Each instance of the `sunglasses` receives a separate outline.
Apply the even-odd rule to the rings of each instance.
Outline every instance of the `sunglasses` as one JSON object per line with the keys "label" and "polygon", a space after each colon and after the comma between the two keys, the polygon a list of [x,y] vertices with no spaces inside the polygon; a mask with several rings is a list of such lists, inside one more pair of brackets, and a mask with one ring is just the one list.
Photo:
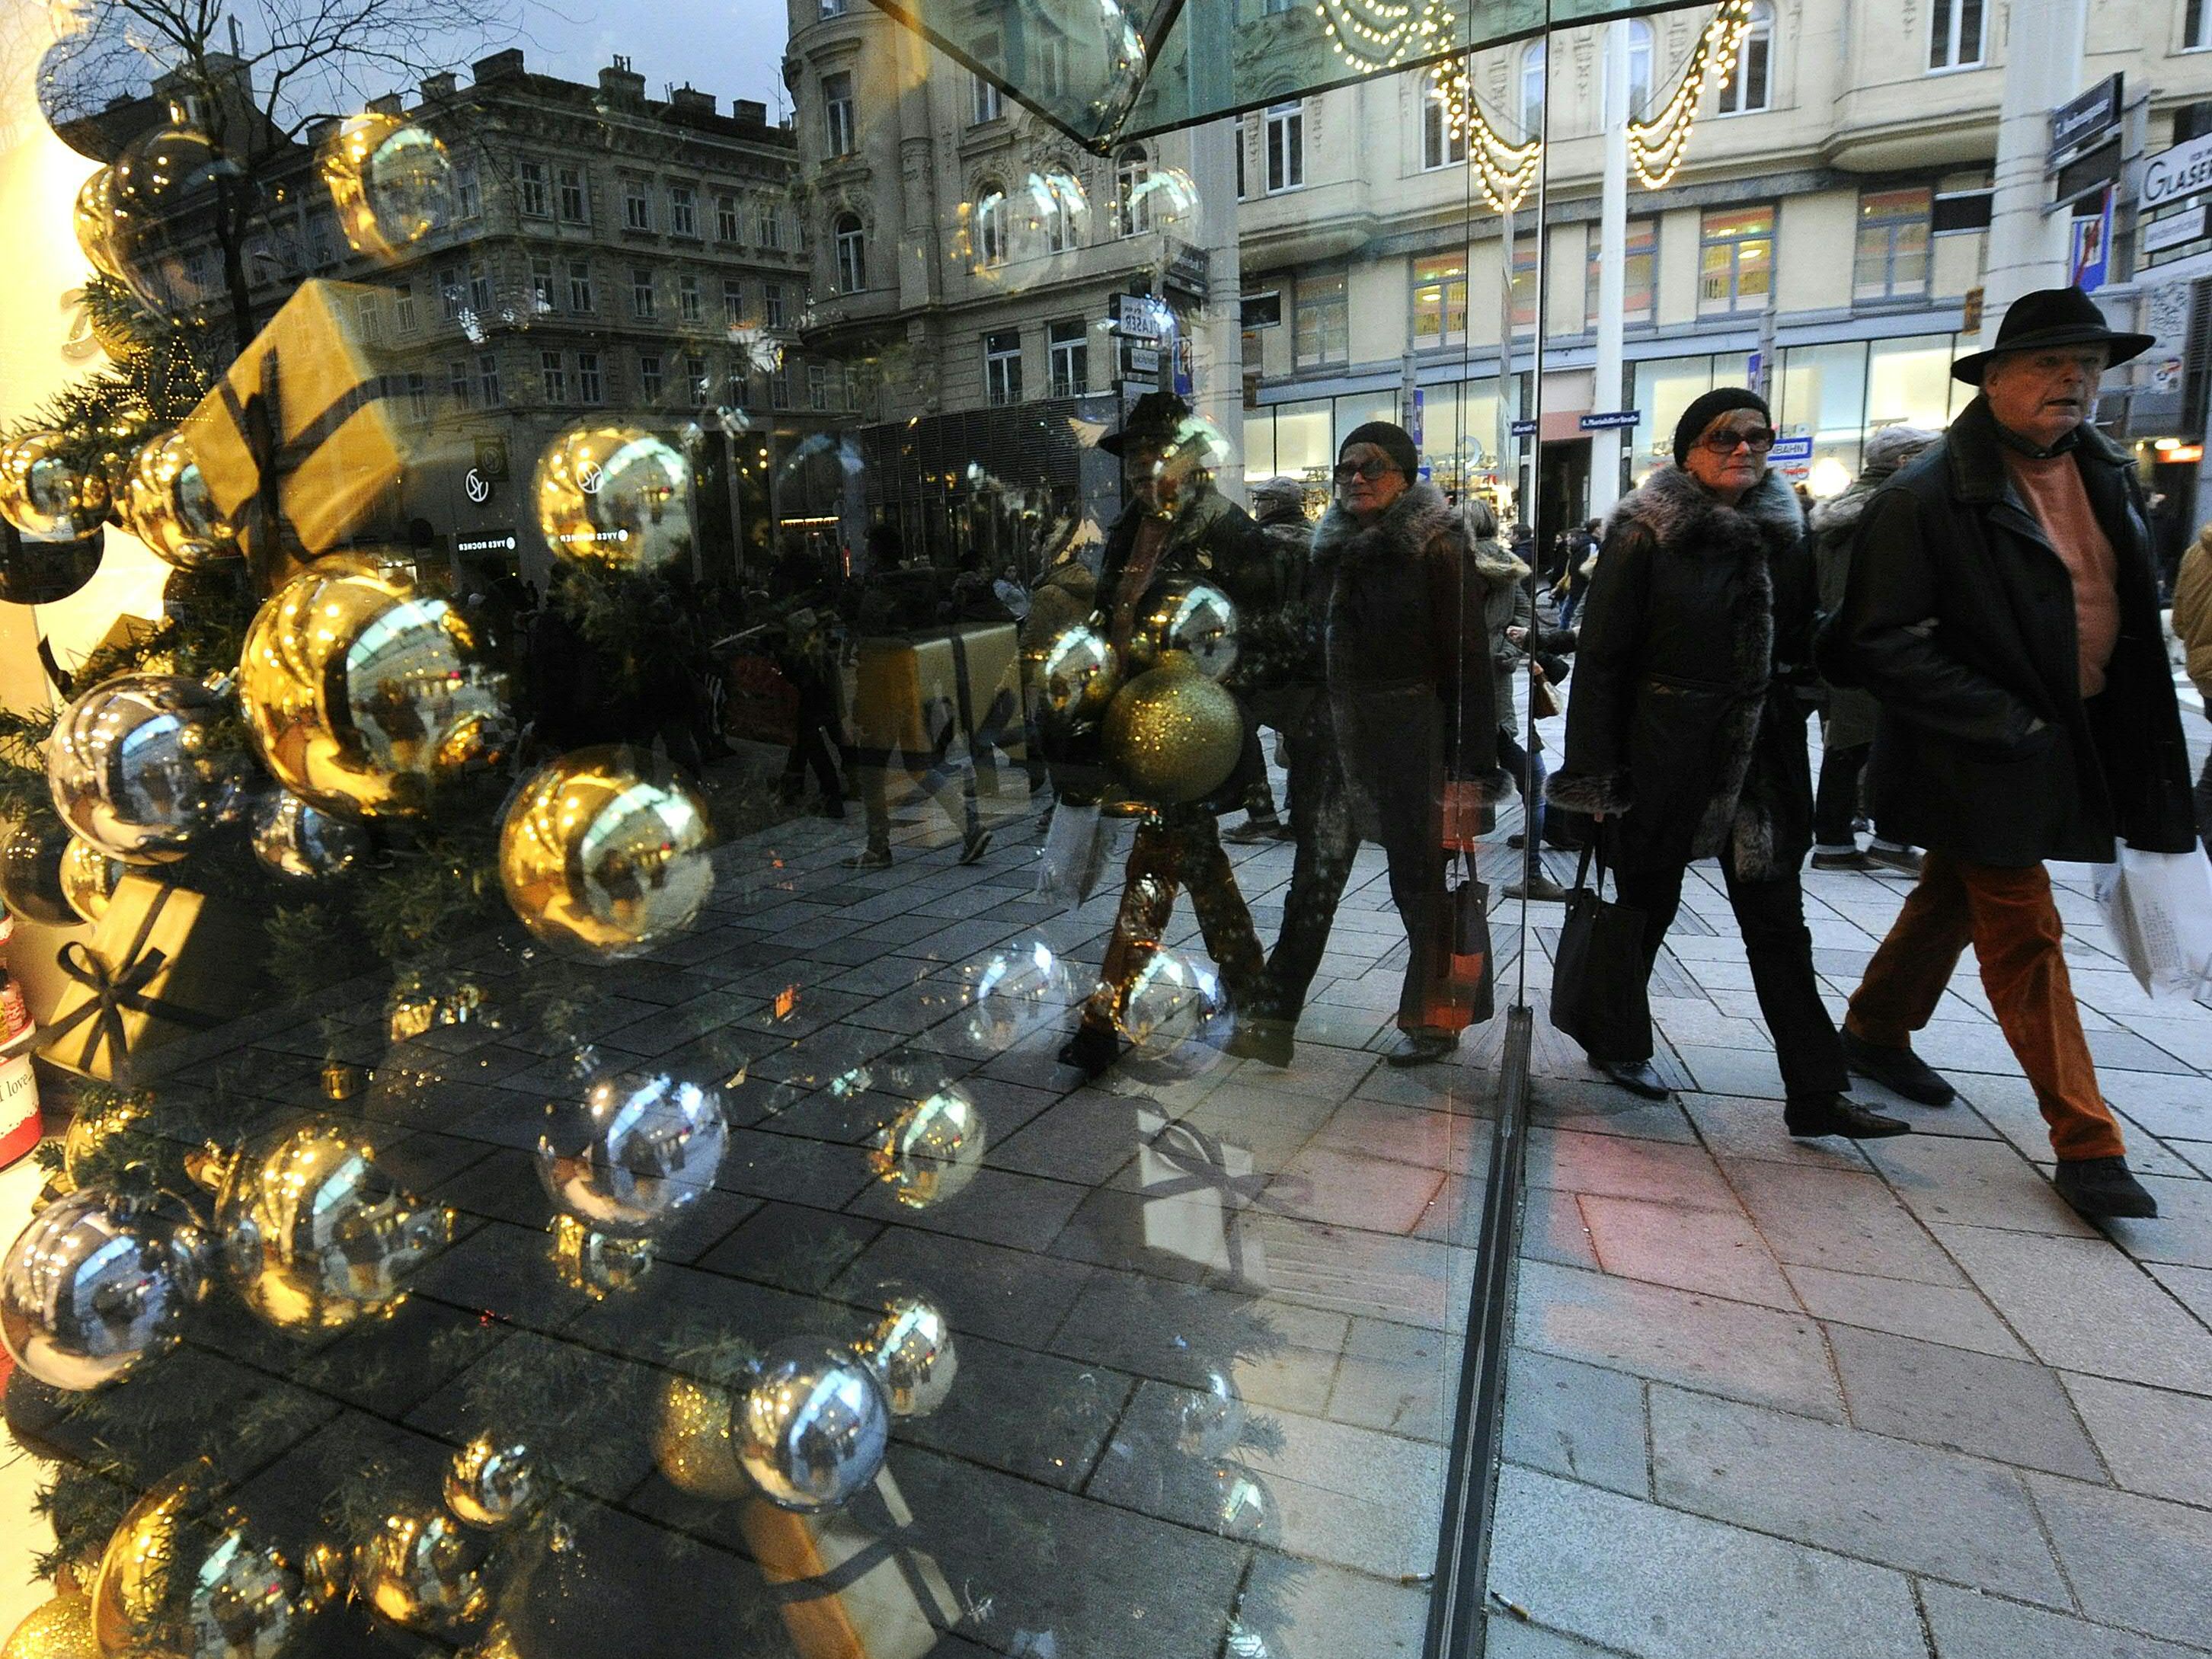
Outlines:
{"label": "sunglasses", "polygon": [[1718,455],[1731,455],[1740,445],[1747,447],[1754,454],[1764,454],[1771,450],[1776,441],[1777,434],[1769,428],[1756,428],[1741,430],[1728,430],[1706,434],[1698,441],[1705,448]]}
{"label": "sunglasses", "polygon": [[1373,459],[1358,464],[1340,463],[1333,468],[1333,478],[1339,485],[1349,483],[1357,477],[1373,483],[1392,473],[1403,471],[1394,463],[1385,459]]}

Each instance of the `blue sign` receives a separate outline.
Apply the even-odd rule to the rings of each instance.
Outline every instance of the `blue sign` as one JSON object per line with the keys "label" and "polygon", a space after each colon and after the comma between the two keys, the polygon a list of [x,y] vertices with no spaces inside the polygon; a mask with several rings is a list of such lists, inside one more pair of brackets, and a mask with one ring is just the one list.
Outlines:
{"label": "blue sign", "polygon": [[1746,369],[1746,385],[1749,389],[1757,390],[1760,387],[1764,367],[1764,354],[1758,349],[1747,354]]}
{"label": "blue sign", "polygon": [[1539,429],[1539,422],[1534,419],[1514,420],[1510,426],[1511,435],[1517,438],[1526,438],[1534,436]]}
{"label": "blue sign", "polygon": [[1769,453],[1769,461],[1777,465],[1806,462],[1811,460],[1814,440],[1808,436],[1778,437]]}
{"label": "blue sign", "polygon": [[1408,434],[1418,448],[1423,442],[1425,436],[1425,391],[1418,388],[1413,392]]}
{"label": "blue sign", "polygon": [[2086,293],[2094,293],[2107,283],[2110,276],[2110,252],[2113,225],[2114,192],[2109,185],[2103,191],[2099,212],[2071,220],[2071,283]]}
{"label": "blue sign", "polygon": [[1599,431],[1632,428],[1640,422],[1640,410],[1629,410],[1583,415],[1579,417],[1578,425],[1583,431]]}

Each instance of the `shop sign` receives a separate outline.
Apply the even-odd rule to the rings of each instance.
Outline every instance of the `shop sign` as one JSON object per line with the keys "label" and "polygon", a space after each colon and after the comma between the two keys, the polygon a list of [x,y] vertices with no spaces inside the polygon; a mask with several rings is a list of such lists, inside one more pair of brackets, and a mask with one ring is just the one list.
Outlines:
{"label": "shop sign", "polygon": [[1112,297],[1114,323],[1119,332],[1127,337],[1155,341],[1161,334],[1159,318],[1164,307],[1150,295],[1116,295]]}
{"label": "shop sign", "polygon": [[1156,374],[1159,368],[1160,354],[1158,348],[1150,346],[1131,346],[1128,349],[1128,360],[1130,368],[1133,372],[1146,374]]}
{"label": "shop sign", "polygon": [[2152,157],[2145,163],[2138,200],[2140,208],[2146,210],[2212,189],[2212,133],[2190,140]]}
{"label": "shop sign", "polygon": [[511,528],[457,537],[454,543],[454,552],[462,555],[478,555],[490,553],[513,553],[518,550],[518,537]]}
{"label": "shop sign", "polygon": [[1808,463],[1812,458],[1814,440],[1809,435],[1777,438],[1769,453],[1770,463],[1778,465]]}
{"label": "shop sign", "polygon": [[2140,243],[2142,251],[2146,253],[2160,252],[2202,239],[2207,234],[2207,205],[2202,202],[2179,212],[2149,222],[2142,228]]}

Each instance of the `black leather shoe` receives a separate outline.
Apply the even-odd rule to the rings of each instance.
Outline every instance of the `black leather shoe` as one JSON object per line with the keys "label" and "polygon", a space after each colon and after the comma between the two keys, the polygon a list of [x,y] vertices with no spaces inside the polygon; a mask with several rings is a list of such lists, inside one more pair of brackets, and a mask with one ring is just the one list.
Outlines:
{"label": "black leather shoe", "polygon": [[1672,1103],[1675,1098],[1674,1091],[1662,1080],[1648,1060],[1616,1061],[1592,1059],[1591,1063],[1613,1083],[1644,1098],[1662,1103]]}
{"label": "black leather shoe", "polygon": [[1119,1042],[1111,1030],[1085,1024],[1080,1025],[1057,1054],[1058,1063],[1078,1069],[1087,1079],[1096,1079],[1112,1066],[1119,1054]]}
{"label": "black leather shoe", "polygon": [[1785,1107],[1785,1124],[1790,1135],[1798,1138],[1840,1137],[1851,1139],[1880,1139],[1911,1133],[1908,1122],[1867,1109],[1843,1094],[1829,1094],[1787,1101]]}
{"label": "black leather shoe", "polygon": [[1850,1072],[1879,1083],[1905,1098],[1923,1105],[1936,1107],[1949,1105],[1956,1097],[1953,1086],[1908,1048],[1893,1048],[1866,1042],[1845,1030],[1840,1035],[1843,1054]]}
{"label": "black leather shoe", "polygon": [[1255,1016],[1248,1016],[1237,1020],[1224,1048],[1233,1057],[1252,1059],[1278,1068],[1286,1068],[1292,1063],[1295,1049],[1292,1022]]}
{"label": "black leather shoe", "polygon": [[1402,1032],[1398,1042],[1385,1055],[1386,1062],[1395,1067],[1405,1067],[1443,1060],[1456,1053],[1459,1039],[1455,1033],[1423,1030]]}
{"label": "black leather shoe", "polygon": [[2154,1218],[2159,1213],[2156,1201],[2130,1172],[2123,1156],[2062,1161],[2057,1164],[2053,1184],[2061,1197],[2081,1215],[2093,1219],[2107,1218]]}

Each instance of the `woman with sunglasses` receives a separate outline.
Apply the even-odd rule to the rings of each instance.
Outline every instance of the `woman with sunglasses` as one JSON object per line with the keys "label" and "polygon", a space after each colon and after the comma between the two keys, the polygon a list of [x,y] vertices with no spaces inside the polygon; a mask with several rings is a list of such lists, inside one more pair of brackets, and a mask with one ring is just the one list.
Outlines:
{"label": "woman with sunglasses", "polygon": [[[1816,583],[1800,506],[1786,481],[1766,466],[1775,436],[1767,404],[1747,389],[1719,387],[1692,402],[1674,432],[1674,466],[1662,465],[1613,509],[1581,618],[1575,687],[1569,700],[1565,765],[1548,782],[1548,800],[1599,819],[1599,850],[1615,874],[1620,903],[1645,915],[1642,969],[1647,979],[1678,907],[1688,865],[1717,857],[1784,1079],[1786,1127],[1792,1136],[1869,1138],[1905,1133],[1909,1126],[1853,1103],[1838,1036],[1819,990],[1797,873],[1811,842],[1812,791],[1800,683],[1808,678]],[[1589,1056],[1614,1083],[1649,1099],[1672,1098],[1650,1063],[1649,1035],[1637,1054]]]}

